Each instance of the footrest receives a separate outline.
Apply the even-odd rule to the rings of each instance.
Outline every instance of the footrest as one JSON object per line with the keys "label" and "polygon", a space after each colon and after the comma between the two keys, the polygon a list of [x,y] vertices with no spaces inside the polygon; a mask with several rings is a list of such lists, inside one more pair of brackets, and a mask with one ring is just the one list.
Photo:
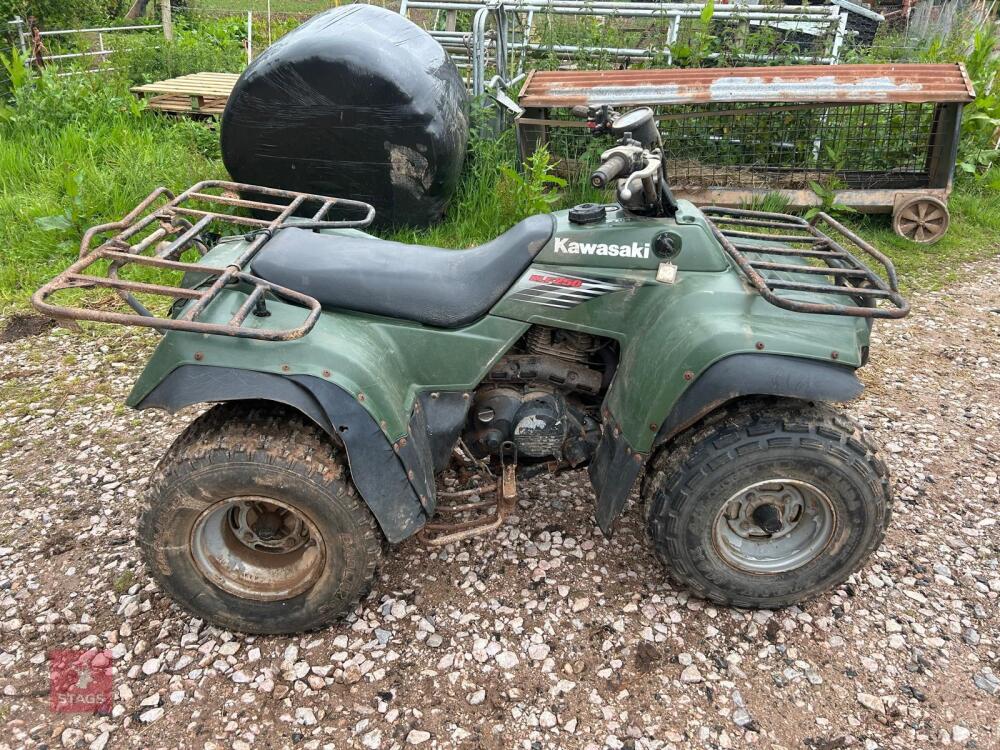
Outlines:
{"label": "footrest", "polygon": [[[444,516],[452,520],[430,520],[418,534],[418,539],[431,546],[442,546],[491,532],[500,527],[516,506],[517,496],[514,464],[504,465],[501,478],[495,484],[453,492],[438,492],[435,519]],[[468,498],[487,496],[487,499],[469,501]]]}

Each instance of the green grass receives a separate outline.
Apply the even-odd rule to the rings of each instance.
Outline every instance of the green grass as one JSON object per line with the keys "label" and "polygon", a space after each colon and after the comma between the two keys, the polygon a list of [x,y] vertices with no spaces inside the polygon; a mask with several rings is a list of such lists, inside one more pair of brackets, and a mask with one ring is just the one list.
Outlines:
{"label": "green grass", "polygon": [[[164,185],[176,190],[207,177],[227,177],[217,151],[216,134],[207,124],[164,117],[136,108],[124,81],[43,81],[31,96],[48,102],[22,100],[24,110],[0,127],[0,311],[25,307],[32,292],[77,257],[79,238],[86,227],[120,218],[156,186]],[[509,132],[502,137],[476,143],[445,222],[424,230],[411,229],[382,233],[392,239],[450,247],[464,247],[488,241],[527,215],[568,205],[592,195],[546,183],[547,159],[539,155],[523,176],[516,169],[513,139]],[[894,259],[906,290],[937,287],[960,276],[960,264],[1000,253],[1000,193],[962,184],[951,199],[952,226],[945,239],[927,248],[894,236],[887,217],[846,216],[842,219]],[[37,112],[44,105],[48,121]]]}
{"label": "green grass", "polygon": [[[243,54],[239,34],[246,30],[237,18],[178,22],[177,41],[170,45],[140,45],[128,56],[116,61],[121,74],[59,78],[49,75],[13,83],[17,90],[8,96],[0,85],[0,313],[26,306],[32,292],[76,258],[80,236],[88,226],[119,219],[158,185],[178,190],[204,178],[225,178],[214,124],[167,117],[144,111],[127,89],[130,83],[207,69],[240,69]],[[597,197],[586,189],[556,184],[550,176],[548,158],[542,153],[520,173],[512,131],[501,136],[473,142],[460,185],[445,221],[429,229],[383,232],[383,237],[448,247],[465,247],[488,241],[524,217]],[[1000,254],[1000,180],[962,178],[951,201],[952,227],[943,241],[927,248],[894,236],[887,217],[843,216],[843,220],[892,257],[907,290],[940,286],[961,275],[961,263]],[[331,5],[317,0],[272,0],[273,11],[308,11]],[[192,8],[229,7],[228,0],[195,0]],[[777,205],[763,204],[757,208],[776,209]]]}
{"label": "green grass", "polygon": [[125,570],[117,577],[113,583],[113,589],[115,593],[120,595],[125,593],[133,584],[135,579],[135,576],[132,570]]}
{"label": "green grass", "polygon": [[890,257],[896,267],[904,292],[920,289],[935,289],[961,279],[964,271],[962,264],[995,256],[1000,254],[1000,193],[977,189],[975,185],[962,182],[950,198],[951,225],[947,234],[935,245],[921,245],[901,238],[892,231],[889,218],[885,216],[863,218],[855,215],[841,217],[847,225],[858,230],[861,236]]}
{"label": "green grass", "polygon": [[204,124],[168,119],[142,110],[121,80],[70,79],[46,79],[36,84],[37,90],[19,94],[19,104],[0,121],[0,310],[24,306],[33,290],[76,258],[82,233],[89,226],[121,218],[159,184],[178,188],[204,178],[225,176],[213,134]]}

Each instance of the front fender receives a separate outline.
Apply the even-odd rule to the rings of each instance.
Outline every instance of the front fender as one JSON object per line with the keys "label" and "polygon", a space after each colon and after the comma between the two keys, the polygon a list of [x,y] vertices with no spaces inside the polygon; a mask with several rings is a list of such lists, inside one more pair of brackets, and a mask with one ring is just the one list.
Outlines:
{"label": "front fender", "polygon": [[221,366],[181,365],[170,372],[150,391],[133,404],[137,409],[160,408],[172,413],[194,404],[243,400],[263,400],[284,404],[298,410],[344,445],[354,484],[376,519],[389,542],[396,543],[410,536],[422,527],[426,520],[425,510],[408,478],[406,469],[377,423],[355,398],[338,386],[321,378],[305,375],[282,376],[270,373]]}
{"label": "front fender", "polygon": [[783,397],[826,402],[844,402],[857,398],[863,390],[863,385],[856,376],[854,368],[821,361],[793,357],[756,354],[737,354],[721,360],[709,367],[680,397],[662,423],[654,441],[654,447],[659,446],[721,406],[738,398],[756,395]]}
{"label": "front fender", "polygon": [[[796,357],[759,354],[736,354],[715,362],[682,394],[660,424],[652,448],[661,446],[717,409],[734,400],[750,396],[769,396],[828,402],[844,402],[858,397],[864,388],[852,367]],[[596,518],[602,531],[609,535],[648,456],[632,449],[622,431],[606,412],[603,436],[589,473],[597,496]]]}

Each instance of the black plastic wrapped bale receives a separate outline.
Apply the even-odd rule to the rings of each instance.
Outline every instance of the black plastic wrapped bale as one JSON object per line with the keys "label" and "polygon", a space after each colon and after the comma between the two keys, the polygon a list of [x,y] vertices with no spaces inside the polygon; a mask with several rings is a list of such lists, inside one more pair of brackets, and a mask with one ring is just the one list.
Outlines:
{"label": "black plastic wrapped bale", "polygon": [[282,38],[249,65],[234,87],[223,116],[221,138],[224,163],[235,181],[366,201],[374,205],[378,224],[424,226],[440,219],[457,184],[464,159],[469,130],[466,88],[456,68],[440,45],[411,21],[381,7],[357,4],[324,11]]}

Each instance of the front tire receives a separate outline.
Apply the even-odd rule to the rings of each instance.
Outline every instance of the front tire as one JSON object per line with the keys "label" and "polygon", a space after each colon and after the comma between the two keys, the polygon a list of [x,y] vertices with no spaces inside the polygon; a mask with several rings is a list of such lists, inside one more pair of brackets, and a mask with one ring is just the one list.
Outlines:
{"label": "front tire", "polygon": [[164,456],[153,478],[139,522],[139,539],[148,567],[163,590],[185,609],[219,627],[250,633],[292,633],[320,628],[349,612],[370,588],[382,555],[382,538],[372,514],[357,495],[349,479],[345,456],[326,434],[296,412],[269,404],[227,404],[214,407],[191,424]]}
{"label": "front tire", "polygon": [[811,598],[844,581],[881,543],[892,512],[887,471],[858,426],[831,407],[801,402],[756,402],[746,403],[685,434],[663,448],[652,464],[643,487],[649,532],[657,555],[676,579],[704,598],[724,605],[759,608],[780,608]]}

